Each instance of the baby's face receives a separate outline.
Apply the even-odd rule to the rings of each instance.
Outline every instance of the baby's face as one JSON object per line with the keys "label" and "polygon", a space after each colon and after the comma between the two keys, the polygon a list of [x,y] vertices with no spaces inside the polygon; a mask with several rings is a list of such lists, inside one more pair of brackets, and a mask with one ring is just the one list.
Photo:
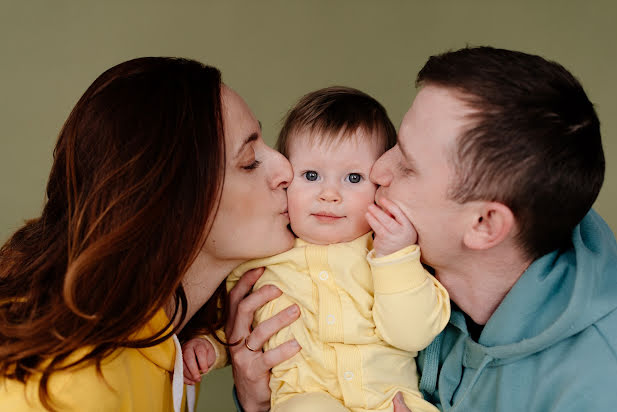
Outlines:
{"label": "baby's face", "polygon": [[374,202],[376,187],[368,178],[373,164],[382,153],[379,142],[382,140],[375,136],[371,136],[360,129],[349,138],[344,140],[336,139],[332,142],[323,142],[318,139],[311,139],[303,132],[290,136],[290,143],[288,152],[294,175],[293,179],[287,191],[289,217],[292,229],[299,238],[315,244],[330,244],[350,241],[368,232],[370,228],[365,218],[368,206]]}

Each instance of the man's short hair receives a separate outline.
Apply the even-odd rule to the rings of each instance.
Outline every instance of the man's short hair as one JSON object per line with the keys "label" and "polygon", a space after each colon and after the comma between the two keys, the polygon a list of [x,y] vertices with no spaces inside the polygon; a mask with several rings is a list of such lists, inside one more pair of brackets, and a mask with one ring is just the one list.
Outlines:
{"label": "man's short hair", "polygon": [[538,56],[512,51],[487,47],[474,47],[432,56],[418,74],[416,85],[432,85],[452,90],[473,110],[467,130],[460,135],[452,153],[455,174],[450,183],[449,197],[461,203],[476,200],[497,201],[509,207],[515,216],[519,230],[517,237],[519,244],[529,257],[536,258],[555,249],[569,245],[572,231],[590,209],[598,194],[603,183],[605,164],[598,117],[580,83],[561,65]]}
{"label": "man's short hair", "polygon": [[359,129],[363,129],[368,133],[376,132],[381,137],[384,152],[396,144],[396,129],[389,118],[385,109],[376,99],[361,91],[353,88],[338,86],[331,86],[304,95],[292,109],[287,113],[284,124],[279,134],[276,147],[284,156],[288,157],[290,137],[295,134],[303,132],[309,132],[313,138],[323,141],[332,141],[337,138],[349,138]]}

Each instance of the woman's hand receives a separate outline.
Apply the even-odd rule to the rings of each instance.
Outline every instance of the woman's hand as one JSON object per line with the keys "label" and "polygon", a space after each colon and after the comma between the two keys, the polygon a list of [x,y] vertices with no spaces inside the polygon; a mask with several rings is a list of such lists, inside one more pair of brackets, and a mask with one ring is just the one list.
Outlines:
{"label": "woman's hand", "polygon": [[225,330],[228,343],[242,342],[229,347],[235,385],[238,399],[245,412],[266,411],[270,409],[270,394],[269,381],[271,368],[293,356],[301,349],[297,341],[292,340],[266,352],[262,352],[262,347],[268,339],[284,327],[289,325],[299,317],[300,313],[298,306],[293,305],[267,320],[261,323],[251,331],[251,327],[255,311],[266,303],[280,296],[282,292],[276,287],[267,285],[254,292],[249,294],[254,284],[263,273],[264,268],[258,268],[245,273],[229,293],[228,318]]}

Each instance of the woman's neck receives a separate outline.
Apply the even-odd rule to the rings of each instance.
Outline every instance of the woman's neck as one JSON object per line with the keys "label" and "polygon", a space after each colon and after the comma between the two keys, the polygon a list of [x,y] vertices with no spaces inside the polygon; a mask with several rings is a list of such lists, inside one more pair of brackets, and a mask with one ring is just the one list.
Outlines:
{"label": "woman's neck", "polygon": [[[237,261],[225,261],[215,258],[203,251],[202,250],[188,270],[182,281],[187,300],[187,310],[186,315],[177,332],[178,333],[199,309],[204,305],[217,289],[220,284],[233,269],[241,263]],[[173,297],[168,303],[165,308],[166,313],[169,318],[174,314],[175,305]],[[175,327],[180,321],[180,312],[179,310],[173,322]]]}

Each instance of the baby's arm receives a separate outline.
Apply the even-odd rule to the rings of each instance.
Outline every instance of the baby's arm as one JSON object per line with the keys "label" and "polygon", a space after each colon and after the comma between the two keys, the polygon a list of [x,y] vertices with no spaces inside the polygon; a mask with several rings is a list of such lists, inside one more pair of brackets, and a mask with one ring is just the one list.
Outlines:
{"label": "baby's arm", "polygon": [[[372,219],[367,219],[375,231],[374,249],[369,254],[367,258],[372,270],[375,295],[373,309],[373,316],[378,334],[387,342],[396,347],[410,351],[418,351],[426,347],[447,324],[450,314],[450,303],[447,291],[433,276],[424,269],[420,261],[420,248],[414,244],[418,237],[412,224],[394,203],[384,199],[382,206],[387,207],[388,214],[382,210],[370,210]],[[372,220],[376,222],[374,226]]]}
{"label": "baby's arm", "polygon": [[371,227],[375,234],[373,244],[374,249],[377,257],[388,255],[416,243],[418,238],[416,230],[409,220],[394,203],[386,199],[382,199],[381,204],[381,208],[376,205],[370,205],[366,217],[367,221]]}
{"label": "baby's arm", "polygon": [[225,347],[210,336],[201,336],[189,340],[182,345],[183,359],[183,363],[184,383],[191,385],[201,381],[201,375],[206,373],[210,370],[222,367],[226,362],[227,359]]}

